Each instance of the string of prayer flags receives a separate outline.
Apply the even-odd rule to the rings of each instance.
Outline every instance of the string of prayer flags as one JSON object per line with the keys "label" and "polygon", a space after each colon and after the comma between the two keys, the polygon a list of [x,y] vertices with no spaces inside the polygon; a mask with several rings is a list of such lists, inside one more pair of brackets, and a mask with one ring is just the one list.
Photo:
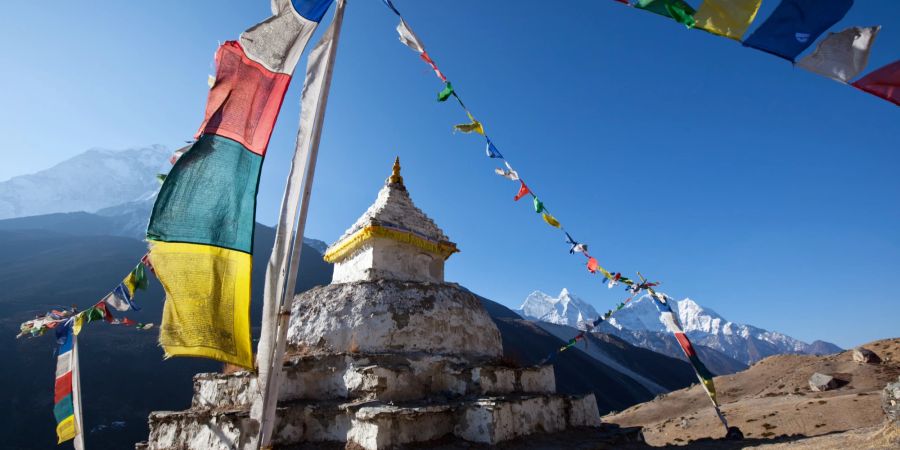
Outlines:
{"label": "string of prayer flags", "polygon": [[147,230],[152,266],[167,294],[159,338],[167,356],[192,356],[209,358],[247,368],[253,368],[249,321],[250,279],[257,189],[263,159],[288,86],[300,56],[333,0],[272,0],[273,16],[241,33],[240,41],[227,41],[216,52],[215,83],[209,92],[204,120],[190,149],[177,160],[158,194]]}
{"label": "string of prayer flags", "polygon": [[496,147],[491,140],[486,138],[486,155],[490,158],[498,158],[503,159],[503,156]]}
{"label": "string of prayer flags", "polygon": [[76,419],[76,405],[80,411],[78,376],[77,341],[72,326],[67,323],[58,327],[56,333],[58,346],[56,372],[54,387],[54,406],[53,410],[57,425],[56,432],[58,439],[58,444],[75,438],[81,432],[80,413]]}
{"label": "string of prayer flags", "polygon": [[695,21],[693,15],[696,11],[688,4],[682,0],[638,0],[636,7],[641,9],[674,19],[676,21],[690,28],[694,27]]}
{"label": "string of prayer flags", "polygon": [[797,56],[807,48],[824,32],[843,18],[853,5],[853,0],[782,0],[767,20],[752,34],[743,42],[744,46],[751,47],[783,58],[794,62]]}
{"label": "string of prayer flags", "polygon": [[523,181],[519,180],[520,182],[520,187],[515,197],[514,196],[514,201],[518,201],[519,200],[525,196],[531,193],[530,189],[527,186]]}
{"label": "string of prayer flags", "polygon": [[439,92],[438,97],[438,101],[441,102],[446,101],[450,96],[454,94],[453,87],[449,81],[445,83],[444,88]]}
{"label": "string of prayer flags", "polygon": [[754,20],[760,7],[762,0],[704,0],[697,11],[693,16],[696,21],[696,28],[718,35],[739,41]]}
{"label": "string of prayer flags", "polygon": [[455,130],[465,133],[475,132],[482,135],[486,135],[482,124],[473,117],[472,114],[467,111],[467,115],[471,123],[463,124],[458,124],[454,126]]}
{"label": "string of prayer flags", "polygon": [[556,228],[561,228],[561,226],[560,222],[547,212],[543,212],[545,213],[542,213],[542,219],[549,225]]}
{"label": "string of prayer flags", "polygon": [[817,45],[816,49],[798,62],[797,66],[843,83],[847,83],[858,76],[867,65],[874,40],[881,27],[876,25],[871,27],[852,27],[837,33],[831,33]]}
{"label": "string of prayer flags", "polygon": [[900,106],[900,59],[871,73],[853,83],[852,86]]}

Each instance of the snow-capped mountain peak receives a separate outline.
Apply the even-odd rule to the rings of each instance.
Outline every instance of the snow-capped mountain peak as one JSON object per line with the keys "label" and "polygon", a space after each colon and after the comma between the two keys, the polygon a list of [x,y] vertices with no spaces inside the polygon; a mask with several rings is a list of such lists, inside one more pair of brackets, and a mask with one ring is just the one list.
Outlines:
{"label": "snow-capped mountain peak", "polygon": [[568,289],[563,288],[557,297],[553,297],[541,291],[535,291],[528,295],[518,311],[523,316],[557,324],[576,326],[579,322],[592,321],[599,315],[590,304],[573,294]]}

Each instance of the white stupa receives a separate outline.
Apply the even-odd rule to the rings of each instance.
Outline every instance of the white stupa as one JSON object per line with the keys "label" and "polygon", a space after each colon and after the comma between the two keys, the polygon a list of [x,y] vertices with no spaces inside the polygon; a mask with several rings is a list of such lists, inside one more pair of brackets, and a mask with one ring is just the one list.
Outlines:
{"label": "white stupa", "polygon": [[[276,448],[344,446],[348,448],[385,449],[440,440],[494,444],[537,432],[552,433],[576,426],[600,426],[599,412],[593,394],[577,396],[557,395],[552,366],[517,367],[501,364],[503,352],[500,332],[476,296],[457,284],[444,282],[444,263],[457,249],[438,226],[412,203],[396,160],[393,171],[371,207],[327,251],[324,259],[335,264],[332,282],[294,297],[274,437]],[[252,449],[258,425],[248,415],[256,384],[255,373],[200,374],[195,377],[193,407],[188,411],[152,413],[150,440],[138,447],[154,449]]]}

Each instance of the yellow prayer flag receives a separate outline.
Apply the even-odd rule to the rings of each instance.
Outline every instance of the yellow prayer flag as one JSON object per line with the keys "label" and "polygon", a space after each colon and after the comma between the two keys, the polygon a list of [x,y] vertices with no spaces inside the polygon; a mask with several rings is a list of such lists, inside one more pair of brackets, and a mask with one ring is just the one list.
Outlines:
{"label": "yellow prayer flag", "polygon": [[166,301],[164,307],[159,340],[167,356],[189,356],[209,358],[251,369],[253,365],[249,318],[252,258],[248,253],[207,245],[151,241],[150,260],[156,275],[166,291]]}
{"label": "yellow prayer flag", "polygon": [[478,134],[485,135],[484,129],[481,123],[474,118],[468,111],[467,115],[471,122],[467,124],[459,124],[454,126],[455,129],[464,133],[477,132]]}
{"label": "yellow prayer flag", "polygon": [[79,335],[81,331],[84,321],[84,312],[83,312],[76,315],[73,322],[72,329],[74,335]]}
{"label": "yellow prayer flag", "polygon": [[712,33],[739,41],[755,18],[762,0],[705,0],[694,15],[696,23],[695,27]]}
{"label": "yellow prayer flag", "polygon": [[551,215],[545,212],[543,214],[542,212],[542,217],[545,222],[550,225],[557,228],[560,228],[560,223]]}
{"label": "yellow prayer flag", "polygon": [[57,424],[56,431],[58,438],[58,444],[62,443],[69,440],[74,439],[77,433],[74,415],[70,415]]}

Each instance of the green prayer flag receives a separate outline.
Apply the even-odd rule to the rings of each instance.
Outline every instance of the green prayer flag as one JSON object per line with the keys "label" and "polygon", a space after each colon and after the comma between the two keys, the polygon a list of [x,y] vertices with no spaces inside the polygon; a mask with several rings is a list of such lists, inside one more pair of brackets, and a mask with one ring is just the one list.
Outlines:
{"label": "green prayer flag", "polygon": [[137,289],[146,290],[148,283],[147,276],[146,278],[145,268],[143,264],[139,263],[133,270],[130,275]]}
{"label": "green prayer flag", "polygon": [[454,90],[450,82],[446,82],[444,87],[438,95],[438,101],[441,102],[446,101],[450,96],[454,94]]}
{"label": "green prayer flag", "polygon": [[693,14],[697,11],[683,0],[639,0],[635,7],[642,9],[667,17],[671,18],[678,22],[683,24],[689,28],[695,27],[695,21]]}
{"label": "green prayer flag", "polygon": [[100,309],[95,307],[90,307],[85,313],[86,318],[88,323],[95,320],[104,320],[105,316],[104,312]]}
{"label": "green prayer flag", "polygon": [[545,209],[543,203],[536,197],[535,196],[533,200],[534,204],[534,208],[536,213],[542,213]]}

